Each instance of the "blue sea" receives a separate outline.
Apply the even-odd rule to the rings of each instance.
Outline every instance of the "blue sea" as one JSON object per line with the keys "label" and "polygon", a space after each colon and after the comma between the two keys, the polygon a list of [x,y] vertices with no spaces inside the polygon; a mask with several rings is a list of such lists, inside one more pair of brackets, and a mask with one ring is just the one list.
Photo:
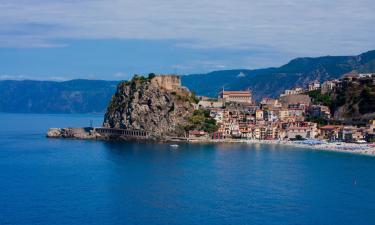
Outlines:
{"label": "blue sea", "polygon": [[48,127],[77,127],[90,125],[90,119],[96,127],[102,123],[102,115],[62,115],[0,114],[0,224],[25,225],[80,225],[85,224],[100,225],[135,224],[140,225],[171,224],[176,225],[227,224],[324,225],[368,225],[375,224],[375,157],[312,150],[272,145],[224,144],[182,144],[176,150],[167,144],[132,142],[114,142],[50,139],[44,138]]}

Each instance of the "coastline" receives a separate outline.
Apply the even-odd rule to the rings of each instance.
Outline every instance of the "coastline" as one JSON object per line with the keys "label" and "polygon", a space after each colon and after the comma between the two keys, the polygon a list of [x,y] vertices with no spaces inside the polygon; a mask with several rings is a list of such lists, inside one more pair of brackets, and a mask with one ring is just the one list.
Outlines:
{"label": "coastline", "polygon": [[226,139],[216,140],[205,138],[188,138],[166,137],[163,139],[156,139],[149,136],[128,136],[128,137],[120,135],[98,133],[92,128],[50,128],[46,136],[49,138],[63,138],[70,139],[93,140],[100,140],[104,141],[108,140],[119,141],[127,141],[132,140],[177,143],[181,142],[190,143],[236,143],[259,144],[279,145],[288,146],[299,148],[306,148],[315,150],[348,153],[372,156],[375,156],[375,146],[367,144],[348,143],[342,142],[330,142],[314,140],[312,141],[298,141],[276,140],[259,140],[237,139]]}
{"label": "coastline", "polygon": [[236,143],[257,144],[280,145],[301,148],[323,151],[327,151],[336,152],[356,154],[371,156],[375,156],[375,146],[369,146],[369,144],[361,144],[341,142],[326,142],[324,141],[320,144],[304,144],[300,142],[289,141],[283,140],[259,140],[231,139],[217,140],[219,141],[213,140],[194,139],[187,141],[193,143]]}

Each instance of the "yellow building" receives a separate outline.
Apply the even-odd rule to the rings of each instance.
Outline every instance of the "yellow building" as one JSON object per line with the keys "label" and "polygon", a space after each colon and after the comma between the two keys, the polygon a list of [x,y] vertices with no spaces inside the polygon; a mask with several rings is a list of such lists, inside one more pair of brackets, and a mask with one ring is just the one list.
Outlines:
{"label": "yellow building", "polygon": [[287,120],[289,117],[289,110],[287,109],[281,109],[283,110],[279,110],[279,119],[283,121]]}
{"label": "yellow building", "polygon": [[259,120],[263,120],[264,118],[264,114],[263,110],[258,109],[257,111],[256,109],[256,120],[258,121]]}

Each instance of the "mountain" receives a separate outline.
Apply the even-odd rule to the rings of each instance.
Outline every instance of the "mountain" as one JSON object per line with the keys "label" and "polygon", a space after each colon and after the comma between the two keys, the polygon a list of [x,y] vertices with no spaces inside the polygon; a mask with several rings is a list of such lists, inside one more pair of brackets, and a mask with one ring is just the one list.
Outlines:
{"label": "mountain", "polygon": [[118,81],[87,80],[74,80],[62,82],[46,81],[34,81],[30,80],[18,81],[4,80],[6,81],[0,81],[0,112],[25,113],[89,113],[104,112],[114,92],[115,92]]}
{"label": "mountain", "polygon": [[250,88],[253,92],[255,98],[259,100],[262,97],[276,97],[286,89],[292,88],[296,86],[305,86],[310,82],[317,80],[322,81],[339,78],[345,74],[353,71],[360,72],[375,72],[375,50],[356,56],[329,56],[313,58],[298,58],[291,61],[287,64],[277,68],[272,68],[252,70],[241,69],[233,70],[216,71],[211,73],[190,75],[181,77],[183,84],[193,90],[199,95],[217,96],[218,93],[223,87],[228,90],[244,90]]}
{"label": "mountain", "polygon": [[[249,88],[253,91],[254,97],[258,100],[263,97],[275,97],[285,90],[298,86],[305,86],[310,82],[316,80],[322,81],[339,78],[345,74],[353,71],[360,72],[375,72],[375,50],[356,56],[329,56],[314,58],[298,58],[281,67],[252,70],[242,69],[217,71],[205,74],[198,74],[182,76],[182,84],[199,95],[211,96],[215,97],[223,87],[228,90],[244,90]],[[118,81],[86,80],[73,80],[64,82],[38,81],[24,80],[26,81],[0,81],[0,112],[45,113],[81,113],[104,112],[108,103],[115,92]]]}

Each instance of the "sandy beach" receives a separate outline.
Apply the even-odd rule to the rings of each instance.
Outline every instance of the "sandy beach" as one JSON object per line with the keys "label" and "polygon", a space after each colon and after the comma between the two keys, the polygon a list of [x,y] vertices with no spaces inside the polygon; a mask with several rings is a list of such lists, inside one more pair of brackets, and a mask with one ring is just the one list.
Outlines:
{"label": "sandy beach", "polygon": [[361,154],[375,156],[375,147],[368,144],[367,143],[363,144],[352,143],[338,142],[331,142],[321,141],[321,143],[308,144],[308,143],[301,141],[302,142],[294,141],[288,141],[268,140],[246,140],[243,142],[251,144],[255,143],[266,144],[275,144],[286,145],[301,148],[308,148],[318,150],[331,151],[348,153]]}
{"label": "sandy beach", "polygon": [[260,144],[265,144],[278,145],[291,146],[299,148],[307,148],[316,150],[329,151],[358,154],[373,156],[375,156],[375,146],[368,143],[363,143],[359,144],[357,143],[335,142],[320,141],[316,140],[308,141],[298,141],[276,140],[257,140],[235,139],[212,140],[210,139],[189,139],[189,142],[222,143],[237,143]]}

